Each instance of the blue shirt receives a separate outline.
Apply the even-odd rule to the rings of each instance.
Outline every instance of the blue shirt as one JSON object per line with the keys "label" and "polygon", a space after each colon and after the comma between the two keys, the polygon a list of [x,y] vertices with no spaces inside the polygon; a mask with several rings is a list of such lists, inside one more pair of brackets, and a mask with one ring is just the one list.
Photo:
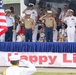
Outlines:
{"label": "blue shirt", "polygon": [[14,17],[10,16],[8,17],[7,15],[6,18],[7,27],[12,27],[14,25],[15,21]]}

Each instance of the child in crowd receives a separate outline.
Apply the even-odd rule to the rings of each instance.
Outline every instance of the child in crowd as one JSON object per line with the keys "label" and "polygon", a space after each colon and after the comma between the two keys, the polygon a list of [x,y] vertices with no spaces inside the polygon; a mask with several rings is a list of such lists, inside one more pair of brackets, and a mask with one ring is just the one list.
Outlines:
{"label": "child in crowd", "polygon": [[17,42],[24,42],[25,41],[25,37],[24,33],[25,33],[24,25],[21,25],[21,28],[17,34]]}
{"label": "child in crowd", "polygon": [[45,42],[45,28],[46,28],[44,23],[42,23],[42,26],[40,30],[39,29],[39,34],[40,38],[39,36],[39,42]]}
{"label": "child in crowd", "polygon": [[39,43],[40,42],[45,42],[45,34],[44,33],[40,33]]}
{"label": "child in crowd", "polygon": [[60,33],[58,42],[64,42],[65,40],[63,39],[65,39],[63,35],[61,34]]}

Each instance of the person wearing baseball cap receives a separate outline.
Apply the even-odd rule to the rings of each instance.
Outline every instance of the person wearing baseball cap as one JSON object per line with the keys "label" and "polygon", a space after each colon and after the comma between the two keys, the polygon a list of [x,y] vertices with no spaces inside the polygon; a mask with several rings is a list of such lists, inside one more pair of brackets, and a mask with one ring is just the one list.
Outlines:
{"label": "person wearing baseball cap", "polygon": [[6,9],[5,12],[11,12],[11,10],[10,9]]}
{"label": "person wearing baseball cap", "polygon": [[30,12],[31,13],[30,17],[32,18],[30,19],[33,19],[35,23],[35,26],[33,30],[34,31],[32,37],[32,42],[36,42],[37,41],[37,37],[38,25],[37,27],[36,23],[38,20],[38,16],[37,12],[34,8],[34,4],[33,3],[29,3],[29,4],[28,8],[30,9],[27,9],[23,10],[24,15],[26,12]]}
{"label": "person wearing baseball cap", "polygon": [[54,12],[50,11],[47,11],[48,14],[52,14]]}
{"label": "person wearing baseball cap", "polygon": [[62,19],[63,22],[67,24],[67,33],[68,39],[67,37],[68,41],[69,42],[75,42],[75,36],[76,28],[75,30],[76,22],[76,17],[74,15],[73,17],[74,11],[72,9],[68,9],[67,12],[66,16]]}
{"label": "person wearing baseball cap", "polygon": [[33,3],[29,3],[29,6],[34,6],[34,4]]}
{"label": "person wearing baseball cap", "polygon": [[26,11],[25,15],[27,16],[27,15],[31,16],[31,13],[27,11]]}
{"label": "person wearing baseball cap", "polygon": [[71,9],[66,10],[69,12],[75,12]]}
{"label": "person wearing baseball cap", "polygon": [[32,10],[34,9],[34,4],[33,3],[29,3],[29,9]]}
{"label": "person wearing baseball cap", "polygon": [[11,10],[10,9],[6,9],[5,12],[6,16],[8,15],[6,14],[11,14]]}
{"label": "person wearing baseball cap", "polygon": [[15,29],[15,20],[13,16],[11,16],[11,10],[10,9],[6,9],[5,11],[6,15],[6,21],[8,29],[8,30],[5,35],[5,41],[8,42],[8,41],[12,42],[13,32]]}
{"label": "person wearing baseball cap", "polygon": [[32,42],[32,30],[33,30],[35,26],[35,22],[34,21],[31,17],[31,14],[28,10],[27,12],[26,10],[25,17],[21,20],[24,21],[25,29],[25,38],[26,36],[25,41],[28,42],[30,42],[28,41]]}
{"label": "person wearing baseball cap", "polygon": [[[13,65],[9,67],[5,70],[7,71],[4,71],[3,75],[30,75],[36,71],[36,69],[34,65],[30,62],[25,60],[20,60],[20,56],[18,55],[14,55],[10,56],[10,63]],[[23,68],[19,67],[19,63],[22,62],[24,65],[25,63],[25,66],[29,67],[27,68]]]}
{"label": "person wearing baseball cap", "polygon": [[53,30],[57,29],[56,28],[56,22],[54,17],[53,16],[53,12],[51,11],[47,11],[47,14],[46,14],[39,19],[42,20],[44,19],[45,21],[46,27],[45,31],[46,41],[49,42],[53,42]]}
{"label": "person wearing baseball cap", "polygon": [[24,15],[26,12],[30,12],[31,13],[31,17],[36,23],[37,19],[37,15],[38,17],[37,12],[34,8],[34,4],[33,3],[29,3],[28,6],[29,9],[27,9],[23,10]]}

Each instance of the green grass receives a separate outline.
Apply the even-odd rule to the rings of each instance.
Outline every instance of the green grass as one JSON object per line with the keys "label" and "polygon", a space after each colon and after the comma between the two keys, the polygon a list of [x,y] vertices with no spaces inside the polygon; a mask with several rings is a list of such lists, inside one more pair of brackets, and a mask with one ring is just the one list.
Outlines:
{"label": "green grass", "polygon": [[34,75],[76,75],[75,73],[54,73],[42,72],[38,72],[33,74]]}
{"label": "green grass", "polygon": [[[37,72],[32,75],[76,75],[76,73],[56,73],[44,72]],[[0,74],[2,74],[1,72]]]}

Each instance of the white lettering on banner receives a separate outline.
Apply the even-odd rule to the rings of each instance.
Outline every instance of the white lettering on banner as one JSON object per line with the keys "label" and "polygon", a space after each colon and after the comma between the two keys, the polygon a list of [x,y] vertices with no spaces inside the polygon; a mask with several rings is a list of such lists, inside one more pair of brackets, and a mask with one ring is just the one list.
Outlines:
{"label": "white lettering on banner", "polygon": [[[41,66],[46,67],[76,67],[76,53],[26,53],[22,52],[24,53],[17,53],[19,52],[15,53],[15,54],[19,54],[22,61],[23,60],[27,60],[31,62],[36,66],[40,66],[41,68]],[[9,58],[13,53],[4,52],[0,52],[0,59],[1,63],[0,61],[0,66],[10,66],[10,59]],[[20,66],[26,66],[22,63],[20,63]],[[4,59],[1,59],[2,58]],[[6,63],[5,64],[5,62],[6,62]]]}

